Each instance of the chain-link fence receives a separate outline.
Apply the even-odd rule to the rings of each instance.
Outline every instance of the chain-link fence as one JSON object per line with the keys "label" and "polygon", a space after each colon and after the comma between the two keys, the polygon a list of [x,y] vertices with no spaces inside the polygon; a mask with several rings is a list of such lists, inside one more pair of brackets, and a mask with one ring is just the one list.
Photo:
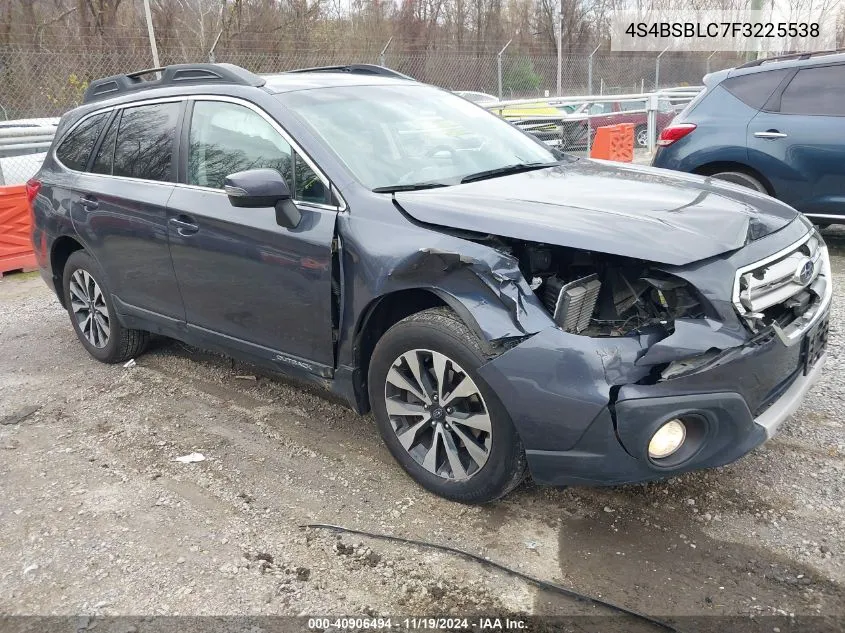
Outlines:
{"label": "chain-link fence", "polygon": [[[327,53],[316,51],[282,51],[273,53],[225,52],[216,53],[215,61],[235,63],[258,73],[279,72],[296,68],[352,63],[382,63],[419,80],[453,90],[476,90],[507,98],[555,96],[558,84],[558,61],[555,55],[502,55],[501,74],[496,54],[458,55],[440,51],[408,54],[388,53],[382,57],[376,52]],[[78,104],[89,81],[100,77],[152,67],[152,57],[148,52],[96,51],[50,52],[0,49],[0,118],[7,120],[58,116]],[[705,55],[665,55],[658,61],[656,56],[626,53],[563,55],[560,75],[561,93],[565,95],[630,93],[654,90],[656,86],[699,85],[706,71],[737,64],[736,58],[717,58],[708,63]],[[209,61],[209,54],[200,50],[162,53],[161,64]]]}
{"label": "chain-link fence", "polygon": [[[382,55],[373,50],[357,52],[293,51],[263,52],[220,51],[211,56],[206,51],[184,49],[163,51],[160,62],[164,64],[204,61],[230,62],[259,73],[279,72],[297,68],[353,63],[380,63],[425,82],[453,90],[481,91],[502,99],[539,98],[560,95],[607,95],[653,91],[655,87],[699,85],[705,72],[737,64],[739,60],[730,56],[714,58],[698,54],[667,54],[659,58],[653,54],[607,53],[563,55],[558,72],[558,57],[553,55],[493,54],[456,54],[440,51],[410,54],[390,52]],[[153,67],[152,55],[147,51],[135,49],[43,51],[0,48],[0,122],[56,117],[80,103],[86,88],[91,79]],[[0,141],[0,179],[7,184],[20,181],[30,168],[25,159],[10,159],[44,151],[43,147],[28,146],[24,129],[18,135],[26,140]]]}

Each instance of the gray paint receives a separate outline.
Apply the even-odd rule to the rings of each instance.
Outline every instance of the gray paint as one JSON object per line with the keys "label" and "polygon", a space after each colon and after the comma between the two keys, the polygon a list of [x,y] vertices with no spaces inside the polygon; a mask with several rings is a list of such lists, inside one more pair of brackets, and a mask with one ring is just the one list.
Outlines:
{"label": "gray paint", "polygon": [[564,163],[557,167],[440,189],[395,194],[397,201],[411,217],[426,223],[624,256],[673,265],[687,264],[740,248],[749,241],[779,230],[797,216],[794,210],[770,198],[736,195],[733,188],[718,182],[637,167],[581,160]]}

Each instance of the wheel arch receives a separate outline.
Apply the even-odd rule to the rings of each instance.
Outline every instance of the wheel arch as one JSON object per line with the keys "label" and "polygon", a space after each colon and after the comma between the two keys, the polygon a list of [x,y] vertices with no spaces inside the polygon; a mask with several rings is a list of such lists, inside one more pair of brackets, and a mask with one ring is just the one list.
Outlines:
{"label": "wheel arch", "polygon": [[[415,287],[393,291],[374,298],[362,312],[355,329],[353,351],[354,357],[353,362],[358,369],[361,379],[366,383],[371,357],[377,343],[388,329],[403,319],[411,315],[433,307],[447,307],[453,310],[464,324],[477,335],[484,345],[490,346],[481,328],[469,309],[459,298],[441,289],[428,287]],[[370,406],[367,389],[360,389],[358,407],[363,412],[369,411]],[[489,351],[493,353],[491,345]]]}
{"label": "wheel arch", "polygon": [[716,173],[727,171],[735,171],[742,172],[757,179],[766,188],[767,192],[770,196],[776,197],[774,188],[768,178],[752,167],[744,163],[732,161],[712,161],[698,166],[693,169],[691,173],[704,176],[710,176]]}
{"label": "wheel arch", "polygon": [[52,245],[50,255],[50,262],[54,289],[63,307],[66,307],[63,285],[63,277],[65,265],[72,253],[80,250],[84,250],[84,247],[78,240],[71,236],[64,235],[57,238]]}

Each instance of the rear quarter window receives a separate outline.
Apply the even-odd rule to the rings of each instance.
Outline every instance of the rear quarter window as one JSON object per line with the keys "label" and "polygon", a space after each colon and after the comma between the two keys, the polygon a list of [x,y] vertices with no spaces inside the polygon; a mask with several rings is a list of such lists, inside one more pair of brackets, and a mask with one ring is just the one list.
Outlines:
{"label": "rear quarter window", "polygon": [[108,117],[108,113],[100,113],[87,118],[74,128],[61,143],[56,151],[56,156],[62,164],[71,169],[79,171],[84,171],[87,165],[90,154],[99,135]]}
{"label": "rear quarter window", "polygon": [[724,80],[721,85],[732,94],[750,107],[758,110],[762,108],[790,71],[789,69],[779,69],[760,72],[733,77]]}

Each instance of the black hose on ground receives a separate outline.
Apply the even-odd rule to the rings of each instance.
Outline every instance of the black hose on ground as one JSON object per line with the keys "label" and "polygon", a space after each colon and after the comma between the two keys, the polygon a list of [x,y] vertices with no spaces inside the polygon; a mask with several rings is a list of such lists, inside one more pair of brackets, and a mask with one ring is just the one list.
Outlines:
{"label": "black hose on ground", "polygon": [[449,546],[395,536],[364,531],[328,524],[308,524],[299,526],[303,528],[319,529],[358,535],[376,539],[413,545],[419,547],[444,551],[479,563],[506,573],[530,583],[544,590],[561,594],[579,601],[603,607],[636,618],[672,633],[681,633],[671,625],[650,616],[616,604],[575,591],[554,583],[535,578],[524,573],[510,568],[472,553]]}

